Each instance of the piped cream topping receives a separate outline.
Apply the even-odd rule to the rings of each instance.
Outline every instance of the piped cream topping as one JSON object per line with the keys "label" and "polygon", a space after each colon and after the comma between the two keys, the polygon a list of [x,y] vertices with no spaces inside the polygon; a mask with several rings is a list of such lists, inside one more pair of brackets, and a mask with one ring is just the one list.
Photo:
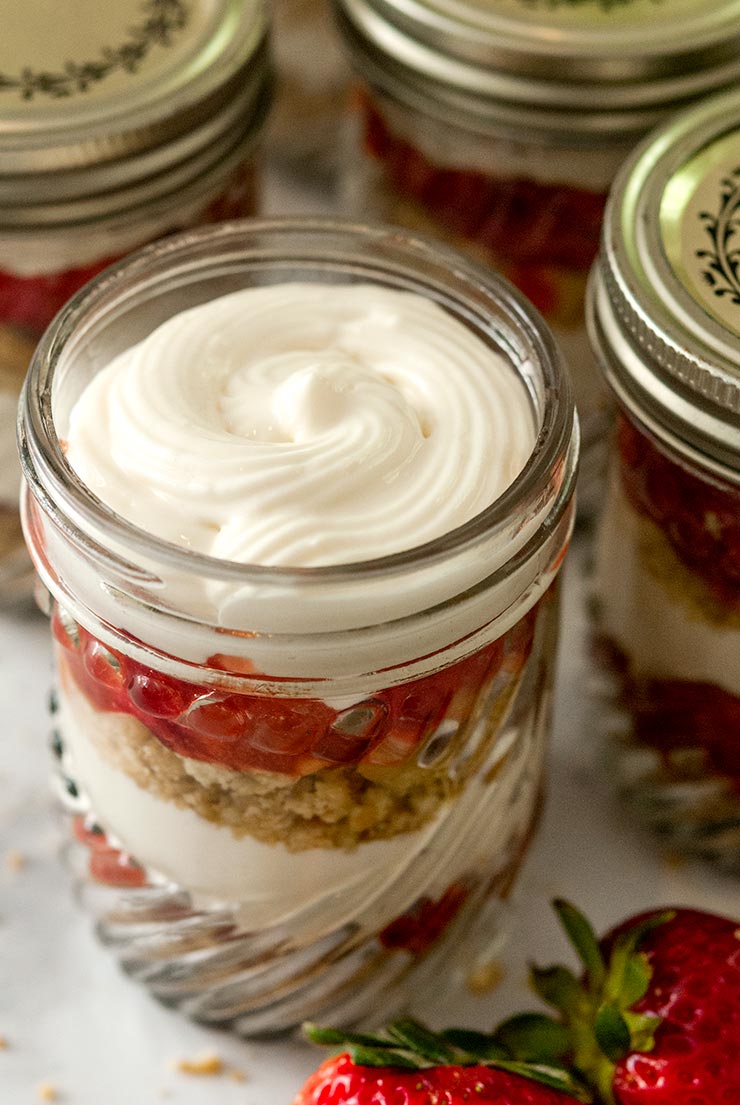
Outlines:
{"label": "piped cream topping", "polygon": [[530,400],[513,367],[464,324],[434,302],[416,294],[374,286],[289,283],[239,291],[175,315],[101,371],[82,394],[70,415],[67,459],[88,487],[116,512],[152,535],[218,558],[267,565],[314,566],[357,562],[412,548],[447,533],[474,517],[502,494],[524,467],[537,437]]}

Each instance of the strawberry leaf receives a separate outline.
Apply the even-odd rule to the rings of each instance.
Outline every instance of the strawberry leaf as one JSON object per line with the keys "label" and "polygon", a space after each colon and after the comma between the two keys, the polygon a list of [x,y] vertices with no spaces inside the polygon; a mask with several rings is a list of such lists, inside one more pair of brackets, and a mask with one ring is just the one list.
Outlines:
{"label": "strawberry leaf", "polygon": [[667,923],[675,917],[675,911],[668,910],[650,915],[621,932],[614,942],[612,953],[612,958],[621,954],[630,955],[637,951],[647,935],[658,927]]}
{"label": "strawberry leaf", "polygon": [[621,984],[618,995],[622,1008],[631,1008],[644,997],[648,990],[653,971],[645,954],[638,953],[629,957],[625,964]]}
{"label": "strawberry leaf", "polygon": [[567,934],[585,969],[591,991],[598,992],[603,985],[606,977],[606,967],[597,936],[589,921],[570,903],[563,899],[557,899],[553,905]]}
{"label": "strawberry leaf", "polygon": [[614,1004],[606,1003],[599,1008],[594,1019],[594,1035],[599,1047],[605,1056],[612,1062],[617,1062],[629,1052],[632,1042],[630,1029],[621,1011]]}
{"label": "strawberry leaf", "polygon": [[328,1027],[319,1026],[309,1022],[305,1022],[302,1027],[303,1033],[311,1042],[320,1046],[332,1046],[355,1045],[376,1048],[391,1048],[396,1046],[392,1041],[386,1040],[379,1036],[345,1031]]}
{"label": "strawberry leaf", "polygon": [[534,1064],[515,1061],[498,1061],[493,1065],[496,1069],[520,1075],[531,1080],[560,1091],[576,1098],[580,1101],[589,1103],[593,1101],[592,1096],[584,1084],[565,1068],[546,1064]]}
{"label": "strawberry leaf", "polygon": [[391,1038],[416,1054],[433,1063],[448,1064],[456,1062],[458,1058],[453,1048],[446,1043],[443,1036],[434,1033],[418,1022],[410,1018],[403,1018],[388,1024],[386,1031]]}
{"label": "strawberry leaf", "polygon": [[532,967],[530,971],[530,982],[536,993],[548,1004],[552,1006],[564,1015],[567,1021],[574,1017],[583,1004],[583,992],[579,981],[570,969],[560,966],[545,968]]}
{"label": "strawberry leaf", "polygon": [[350,1045],[347,1049],[353,1062],[359,1066],[400,1068],[409,1069],[421,1069],[430,1065],[424,1058],[402,1050],[385,1047],[381,1048],[369,1047],[358,1045]]}
{"label": "strawberry leaf", "polygon": [[609,961],[607,977],[604,987],[605,997],[618,1003],[623,1008],[629,1008],[643,997],[647,990],[652,972],[648,960],[639,950],[640,945],[649,933],[675,916],[675,912],[665,911],[645,918],[621,933],[614,942]]}
{"label": "strawberry leaf", "polygon": [[571,1039],[569,1030],[563,1025],[546,1015],[537,1013],[525,1013],[513,1017],[501,1024],[495,1034],[495,1039],[513,1059],[543,1062],[562,1060],[570,1049]]}
{"label": "strawberry leaf", "polygon": [[489,1035],[461,1028],[446,1029],[442,1034],[443,1039],[451,1045],[477,1061],[482,1061],[513,1058],[510,1054]]}

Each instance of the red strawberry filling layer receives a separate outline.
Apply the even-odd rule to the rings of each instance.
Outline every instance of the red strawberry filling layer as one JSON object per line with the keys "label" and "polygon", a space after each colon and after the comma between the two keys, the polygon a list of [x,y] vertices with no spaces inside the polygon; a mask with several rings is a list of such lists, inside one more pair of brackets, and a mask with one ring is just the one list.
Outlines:
{"label": "red strawberry filling layer", "polygon": [[328,766],[363,764],[385,767],[403,764],[436,733],[443,721],[455,722],[453,729],[465,722],[483,690],[499,672],[508,680],[518,677],[530,653],[536,616],[536,606],[508,633],[471,656],[435,674],[375,693],[373,697],[339,711],[322,700],[248,694],[184,681],[145,666],[120,651],[111,650],[56,609],[52,621],[54,634],[62,649],[62,665],[93,706],[100,711],[124,713],[136,718],[170,750],[190,758],[224,765],[238,771],[261,770],[299,777]]}
{"label": "red strawberry filling layer", "polygon": [[706,759],[706,767],[730,779],[734,787],[740,791],[740,698],[725,691],[715,684],[678,680],[638,678],[630,675],[628,658],[610,641],[602,638],[595,642],[600,663],[619,674],[621,681],[621,699],[632,719],[632,736],[639,743],[660,753],[669,774],[683,770],[672,768],[673,755],[682,750],[701,749]]}
{"label": "red strawberry filling layer", "polygon": [[740,491],[708,481],[683,467],[662,452],[625,417],[619,419],[618,438],[622,483],[629,502],[637,512],[649,518],[658,525],[680,560],[703,580],[720,603],[735,606],[740,604]]}
{"label": "red strawberry filling layer", "polygon": [[547,317],[562,313],[561,292],[553,278],[553,266],[586,274],[598,251],[606,193],[540,182],[523,177],[505,178],[479,171],[437,166],[406,140],[396,135],[366,93],[360,95],[365,150],[381,165],[393,189],[401,196],[414,201],[450,233],[461,236],[489,252],[494,263],[504,263],[507,274]]}
{"label": "red strawberry filling layer", "polygon": [[33,276],[23,276],[0,270],[0,322],[11,325],[35,335],[40,335],[65,302],[86,283],[117,258],[109,257],[88,266],[72,268],[63,272]]}
{"label": "red strawberry filling layer", "polygon": [[[64,304],[86,283],[110,264],[119,259],[119,255],[111,255],[86,265],[74,266],[63,271],[31,276],[26,276],[0,269],[0,323],[16,327],[34,336],[39,336]],[[228,219],[242,217],[253,213],[255,206],[253,174],[251,168],[245,167],[237,175],[227,191],[209,204],[198,216],[197,223],[204,225]],[[158,237],[184,228],[175,220],[174,224],[161,231]]]}

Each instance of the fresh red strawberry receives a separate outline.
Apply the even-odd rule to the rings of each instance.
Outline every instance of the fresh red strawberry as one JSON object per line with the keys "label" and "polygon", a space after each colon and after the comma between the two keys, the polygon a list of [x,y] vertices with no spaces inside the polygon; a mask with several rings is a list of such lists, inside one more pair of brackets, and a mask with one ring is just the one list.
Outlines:
{"label": "fresh red strawberry", "polygon": [[581,980],[561,966],[532,972],[537,992],[558,1009],[571,1037],[570,1054],[575,1070],[591,1084],[604,1102],[622,1105],[715,1105],[740,1102],[740,925],[733,920],[685,908],[631,918],[599,942],[589,923],[567,902],[556,902],[557,910],[586,970]]}
{"label": "fresh red strawberry", "polygon": [[457,1029],[435,1034],[416,1021],[405,1019],[389,1024],[382,1035],[347,1034],[306,1025],[307,1035],[316,1043],[332,1046],[347,1046],[347,1051],[326,1061],[307,1081],[295,1099],[292,1105],[464,1105],[471,1102],[490,1105],[570,1105],[586,1099],[578,1082],[561,1066],[554,1062],[528,1063],[517,1058],[519,1051],[514,1031],[510,1047],[498,1037]]}

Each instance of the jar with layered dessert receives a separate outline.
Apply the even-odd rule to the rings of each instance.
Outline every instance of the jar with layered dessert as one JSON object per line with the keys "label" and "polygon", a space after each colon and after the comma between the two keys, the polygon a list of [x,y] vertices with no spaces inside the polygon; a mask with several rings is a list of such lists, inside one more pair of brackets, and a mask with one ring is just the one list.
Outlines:
{"label": "jar with layered dessert", "polygon": [[740,872],[740,288],[737,259],[738,213],[740,209],[740,96],[737,92],[707,101],[654,134],[619,176],[606,216],[603,249],[594,273],[589,305],[594,348],[621,411],[597,547],[598,647],[604,671],[605,717],[617,738],[623,790],[643,817],[681,851],[705,856]]}
{"label": "jar with layered dessert", "polygon": [[541,804],[557,624],[557,577],[571,533],[577,430],[568,382],[548,331],[513,288],[452,252],[393,230],[330,222],[235,223],[164,240],[97,278],[56,319],[33,358],[20,425],[26,538],[48,601],[56,650],[52,748],[70,842],[65,852],[79,895],[125,968],[163,1001],[202,1021],[249,1035],[290,1029],[307,1017],[345,1023],[386,1014],[443,967],[451,986],[499,950],[503,906],[535,830]]}
{"label": "jar with layered dessert", "polygon": [[[208,4],[195,0],[125,0],[105,6],[85,0],[66,7],[63,21],[56,18],[48,4],[27,4],[6,24],[0,45],[0,458],[0,601],[26,596],[32,573],[23,545],[18,516],[20,477],[15,448],[15,415],[19,392],[35,343],[63,303],[93,275],[135,248],[177,229],[255,213],[257,143],[269,100],[270,77],[267,58],[265,13],[259,0],[220,0]],[[54,34],[49,33],[49,19],[55,19]]]}
{"label": "jar with layered dessert", "polygon": [[587,273],[597,253],[606,195],[621,163],[649,128],[698,96],[734,83],[740,76],[740,4],[735,0],[707,4],[702,0],[625,0],[621,2],[540,0],[335,0],[341,30],[357,80],[348,136],[342,193],[345,210],[362,218],[375,217],[441,237],[506,274],[542,312],[555,333],[571,371],[583,433],[582,507],[594,508],[604,464],[603,438],[610,421],[608,404],[586,335],[584,308]]}

